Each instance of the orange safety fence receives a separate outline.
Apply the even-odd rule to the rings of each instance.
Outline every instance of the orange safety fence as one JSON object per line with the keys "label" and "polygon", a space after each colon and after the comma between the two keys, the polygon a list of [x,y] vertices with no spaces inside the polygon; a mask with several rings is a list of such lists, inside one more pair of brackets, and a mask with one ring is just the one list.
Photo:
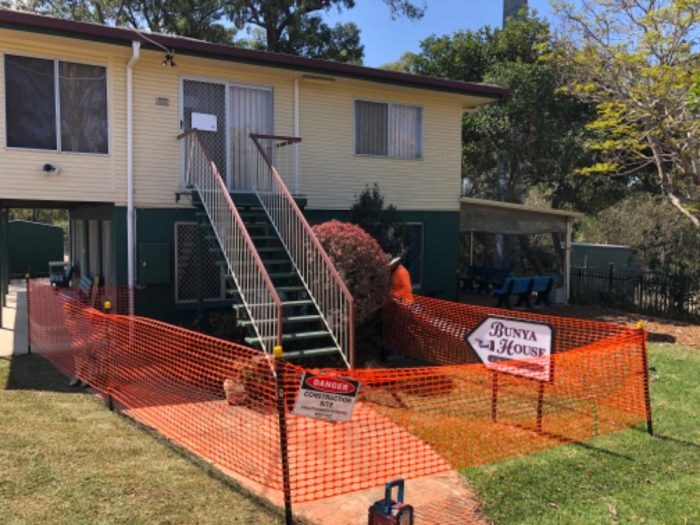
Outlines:
{"label": "orange safety fence", "polygon": [[[420,363],[420,367],[343,370],[318,369],[307,372],[360,381],[359,395],[350,421],[334,423],[291,414],[304,368],[274,360],[260,351],[149,319],[101,313],[61,291],[53,291],[43,283],[30,284],[30,332],[32,350],[46,357],[67,375],[75,375],[112,400],[116,407],[222,469],[276,491],[283,491],[282,456],[288,460],[291,498],[300,503],[374,487],[396,477],[412,478],[435,474],[585,439],[649,421],[645,332],[608,324],[484,308],[419,297],[413,306],[395,302],[384,309],[384,345],[396,354]],[[489,315],[503,316],[545,322],[555,329],[550,381],[538,381],[481,365],[464,337]],[[288,441],[284,450],[281,446],[278,407],[283,407]],[[285,404],[276,405],[277,376],[284,389]]]}

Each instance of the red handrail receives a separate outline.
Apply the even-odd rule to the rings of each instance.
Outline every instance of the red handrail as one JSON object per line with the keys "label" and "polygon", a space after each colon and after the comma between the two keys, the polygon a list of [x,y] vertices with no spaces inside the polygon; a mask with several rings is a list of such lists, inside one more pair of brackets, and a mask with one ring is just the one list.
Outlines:
{"label": "red handrail", "polygon": [[282,302],[262,261],[256,248],[234,203],[223,179],[217,169],[216,165],[202,140],[198,130],[192,129],[179,135],[177,139],[181,140],[193,135],[201,149],[212,171],[212,173],[219,188],[224,195],[226,203],[231,211],[239,231],[257,267],[278,311],[277,318],[277,345],[282,345]]}
{"label": "red handrail", "polygon": [[301,210],[282,179],[272,161],[259,141],[264,140],[274,140],[283,141],[277,147],[298,143],[303,140],[299,137],[257,134],[251,134],[250,136],[259,152],[270,169],[274,180],[280,193],[284,196],[305,231],[317,250],[349,305],[349,343],[348,356],[351,367],[354,367],[354,302],[353,297],[329,256],[321,244]]}

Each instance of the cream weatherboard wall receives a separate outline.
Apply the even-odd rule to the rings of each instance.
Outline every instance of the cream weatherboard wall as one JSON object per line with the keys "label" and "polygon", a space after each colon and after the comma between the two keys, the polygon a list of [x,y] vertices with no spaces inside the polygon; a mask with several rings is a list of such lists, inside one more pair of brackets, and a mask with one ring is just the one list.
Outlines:
{"label": "cream weatherboard wall", "polygon": [[[296,71],[176,54],[177,68],[162,67],[163,52],[144,50],[134,69],[134,152],[135,202],[137,207],[183,207],[189,205],[187,198],[176,204],[175,193],[181,189],[180,118],[180,86],[183,78],[209,79],[240,84],[270,86],[274,93],[274,130],[279,135],[292,135],[294,127],[294,83],[298,81],[300,98],[301,172],[302,193],[307,196],[309,209],[343,210],[350,207],[356,195],[368,184],[379,183],[388,200],[402,210],[455,211],[459,209],[461,142],[461,119],[463,108],[477,101],[470,97],[339,77],[320,80]],[[124,206],[126,198],[126,64],[131,56],[131,47],[22,31],[0,29],[0,52],[104,65],[108,72],[109,154],[103,155],[26,150],[5,147],[4,80],[0,86],[0,197],[7,199],[108,202]],[[421,106],[423,113],[423,158],[414,160],[358,156],[354,154],[354,103],[356,99],[401,103]],[[59,166],[62,172],[56,176],[45,176],[40,169],[46,162]],[[0,60],[0,79],[4,77]]]}
{"label": "cream weatherboard wall", "polygon": [[[0,53],[21,55],[86,63],[106,66],[108,83],[108,109],[109,153],[105,155],[10,148],[6,147],[4,60],[0,60],[0,198],[36,200],[106,202],[126,202],[126,128],[125,65],[131,52],[128,47],[105,44],[22,31],[0,29]],[[60,167],[60,174],[47,176],[42,173],[42,166],[47,163]]]}
{"label": "cream weatherboard wall", "polygon": [[[386,84],[337,79],[331,82],[305,81],[300,82],[300,128],[302,139],[301,170],[303,191],[308,197],[308,208],[313,209],[348,209],[365,186],[379,183],[385,198],[400,210],[458,211],[459,207],[461,160],[461,127],[464,98],[448,94],[418,89],[409,89]],[[423,159],[402,159],[383,157],[360,156],[354,154],[354,103],[355,99],[416,105],[422,108],[423,124]]]}
{"label": "cream weatherboard wall", "polygon": [[[290,135],[293,130],[293,93],[294,77],[299,75],[290,71],[246,65],[227,61],[180,55],[176,55],[177,68],[163,67],[161,63],[164,54],[146,51],[136,65],[134,75],[135,183],[135,199],[138,207],[175,206],[175,194],[181,187],[180,145],[177,137],[180,132],[180,83],[183,78],[237,84],[269,86],[273,88],[274,98],[274,125],[276,134]],[[168,106],[156,105],[156,98],[168,98]],[[179,205],[188,205],[185,198]]]}

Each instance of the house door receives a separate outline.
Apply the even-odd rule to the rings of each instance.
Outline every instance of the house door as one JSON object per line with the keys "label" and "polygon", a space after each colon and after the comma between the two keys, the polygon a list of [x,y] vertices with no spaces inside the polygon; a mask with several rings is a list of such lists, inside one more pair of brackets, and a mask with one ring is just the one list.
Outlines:
{"label": "house door", "polygon": [[212,157],[223,180],[228,180],[228,154],[227,147],[226,84],[194,80],[183,80],[182,87],[182,131],[188,131],[194,127],[201,130],[200,134],[206,148]]}
{"label": "house door", "polygon": [[232,149],[232,191],[251,191],[255,189],[253,182],[260,159],[258,151],[250,138],[250,133],[265,134],[273,134],[274,130],[273,113],[273,93],[271,88],[230,85],[230,114]]}

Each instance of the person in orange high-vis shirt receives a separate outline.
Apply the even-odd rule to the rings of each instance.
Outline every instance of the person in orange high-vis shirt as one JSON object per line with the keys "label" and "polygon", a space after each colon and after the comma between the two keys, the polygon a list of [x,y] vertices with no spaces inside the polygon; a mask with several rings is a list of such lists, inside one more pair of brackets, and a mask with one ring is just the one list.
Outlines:
{"label": "person in orange high-vis shirt", "polygon": [[413,304],[415,301],[413,294],[411,280],[409,271],[401,264],[401,256],[393,258],[389,263],[389,267],[391,272],[391,290],[392,296],[397,298],[408,304]]}

